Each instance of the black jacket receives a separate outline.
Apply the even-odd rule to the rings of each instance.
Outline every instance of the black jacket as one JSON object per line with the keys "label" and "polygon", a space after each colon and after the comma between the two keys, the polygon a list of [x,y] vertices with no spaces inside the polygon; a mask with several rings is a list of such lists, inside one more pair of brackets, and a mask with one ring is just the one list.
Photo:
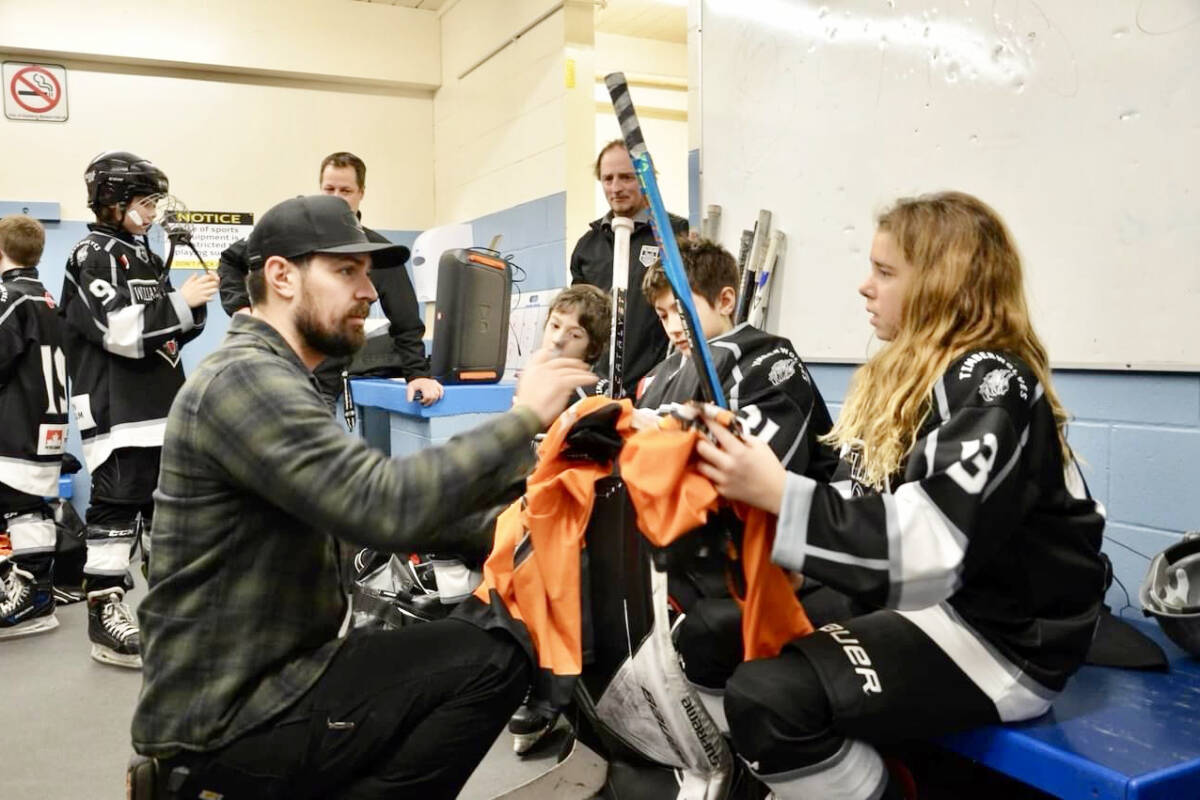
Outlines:
{"label": "black jacket", "polygon": [[[425,329],[412,283],[403,266],[389,269],[373,270],[370,277],[379,297],[379,303],[390,324],[390,334],[399,363],[396,369],[400,376],[409,379],[430,376],[430,366],[423,340]],[[238,240],[221,254],[218,270],[220,281],[220,297],[222,306],[230,315],[250,305],[245,283],[248,267],[245,254],[246,240]],[[341,390],[340,373],[351,361],[347,359],[328,359],[316,368],[315,373],[325,393],[335,397]],[[379,233],[363,227],[369,241],[382,243],[390,241]]]}
{"label": "black jacket", "polygon": [[[625,326],[626,334],[623,384],[630,395],[634,393],[637,382],[665,357],[668,340],[654,310],[642,295],[641,285],[646,269],[657,262],[659,255],[651,224],[647,221],[636,221],[630,242],[630,267]],[[610,213],[590,223],[589,229],[578,241],[571,256],[570,269],[573,284],[588,283],[611,292],[614,242]],[[672,227],[677,236],[685,235],[689,229],[687,220],[670,214]],[[601,361],[607,365],[607,353]]]}

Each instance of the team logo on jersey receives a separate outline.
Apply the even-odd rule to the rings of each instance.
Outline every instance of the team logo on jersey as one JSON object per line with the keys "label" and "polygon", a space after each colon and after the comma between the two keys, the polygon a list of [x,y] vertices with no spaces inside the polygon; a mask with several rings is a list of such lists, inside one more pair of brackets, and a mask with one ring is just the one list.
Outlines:
{"label": "team logo on jersey", "polygon": [[659,248],[655,245],[642,245],[639,256],[639,261],[644,267],[649,268],[655,264],[659,259]]}
{"label": "team logo on jersey", "polygon": [[96,242],[89,240],[85,240],[79,244],[74,255],[77,265],[83,265],[88,255],[89,250],[99,251],[100,247]]}
{"label": "team logo on jersey", "polygon": [[162,345],[156,352],[173,367],[177,366],[179,362],[180,349],[177,340],[173,338]]}
{"label": "team logo on jersey", "polygon": [[61,455],[64,451],[67,426],[63,424],[43,424],[39,426],[37,455]]}
{"label": "team logo on jersey", "polygon": [[144,246],[139,244],[134,247],[137,258],[143,262],[149,261],[149,257],[148,252]]}
{"label": "team logo on jersey", "polygon": [[156,281],[141,279],[132,279],[128,281],[131,298],[135,303],[143,304],[147,304],[152,302],[163,296],[162,286]]}
{"label": "team logo on jersey", "polygon": [[[959,381],[967,380],[973,377],[976,367],[988,361],[998,362],[1004,368],[996,368],[986,373],[979,390],[984,399],[989,401],[1006,393],[1009,387],[1009,381],[1015,377],[1019,394],[1022,400],[1029,400],[1029,391],[1026,381],[1011,361],[1003,355],[992,351],[980,351],[966,358],[959,367],[958,376]],[[1001,382],[1004,387],[992,396],[988,394],[999,389]],[[995,373],[1006,373],[1002,379]],[[988,386],[990,381],[994,382],[992,386]]]}
{"label": "team logo on jersey", "polygon": [[796,360],[791,358],[786,358],[773,363],[768,373],[768,379],[773,386],[778,386],[785,382],[794,376],[798,365]]}
{"label": "team logo on jersey", "polygon": [[1008,369],[994,369],[985,374],[979,386],[979,393],[985,401],[990,402],[1005,395],[1009,391],[1011,378],[1016,376],[1016,372]]}

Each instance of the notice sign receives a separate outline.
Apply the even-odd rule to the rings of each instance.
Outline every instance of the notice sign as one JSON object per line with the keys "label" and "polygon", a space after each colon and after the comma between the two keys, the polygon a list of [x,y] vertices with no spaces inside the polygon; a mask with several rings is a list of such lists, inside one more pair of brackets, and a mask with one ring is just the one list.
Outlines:
{"label": "notice sign", "polygon": [[221,253],[236,241],[247,237],[253,226],[253,214],[248,212],[204,211],[180,211],[167,213],[164,223],[169,226],[175,224],[190,228],[192,245],[201,255],[205,263],[200,263],[189,247],[181,246],[176,248],[171,269],[216,269]]}
{"label": "notice sign", "polygon": [[66,69],[59,65],[39,64],[5,61],[2,66],[5,116],[10,119],[62,122],[68,120],[67,89]]}

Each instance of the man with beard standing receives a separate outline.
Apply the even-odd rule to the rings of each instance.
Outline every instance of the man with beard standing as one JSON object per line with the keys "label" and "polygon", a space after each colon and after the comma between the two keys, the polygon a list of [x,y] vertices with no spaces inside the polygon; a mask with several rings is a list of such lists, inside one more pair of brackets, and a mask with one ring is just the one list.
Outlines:
{"label": "man with beard standing", "polygon": [[462,437],[402,460],[390,459],[342,430],[329,414],[311,370],[325,358],[352,354],[364,341],[363,322],[376,295],[369,270],[397,266],[398,246],[369,242],[353,212],[341,199],[323,195],[286,200],[265,213],[248,239],[252,312],[235,316],[224,344],[201,364],[170,408],[163,451],[148,593],[139,608],[144,648],[144,682],[132,726],[134,747],[159,761],[160,785],[181,797],[454,797],[519,703],[528,681],[529,668],[515,639],[453,619],[391,631],[354,632],[340,637],[349,614],[338,562],[338,539],[392,552],[480,550],[480,530],[452,524],[465,515],[506,501],[505,492],[533,467],[530,440],[562,411],[575,388],[596,382],[582,361],[538,355],[522,375],[513,409]]}

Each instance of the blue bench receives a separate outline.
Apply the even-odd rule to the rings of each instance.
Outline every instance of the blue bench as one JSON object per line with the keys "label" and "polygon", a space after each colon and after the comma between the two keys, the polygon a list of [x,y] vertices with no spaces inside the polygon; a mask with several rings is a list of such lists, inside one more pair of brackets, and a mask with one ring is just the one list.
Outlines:
{"label": "blue bench", "polygon": [[1034,787],[1068,800],[1200,800],[1200,660],[1191,658],[1168,640],[1155,623],[1138,621],[1135,625],[1162,645],[1170,658],[1171,672],[1160,673],[1087,666],[1081,669],[1045,716],[1027,722],[990,726],[942,739],[942,744],[954,751]]}

